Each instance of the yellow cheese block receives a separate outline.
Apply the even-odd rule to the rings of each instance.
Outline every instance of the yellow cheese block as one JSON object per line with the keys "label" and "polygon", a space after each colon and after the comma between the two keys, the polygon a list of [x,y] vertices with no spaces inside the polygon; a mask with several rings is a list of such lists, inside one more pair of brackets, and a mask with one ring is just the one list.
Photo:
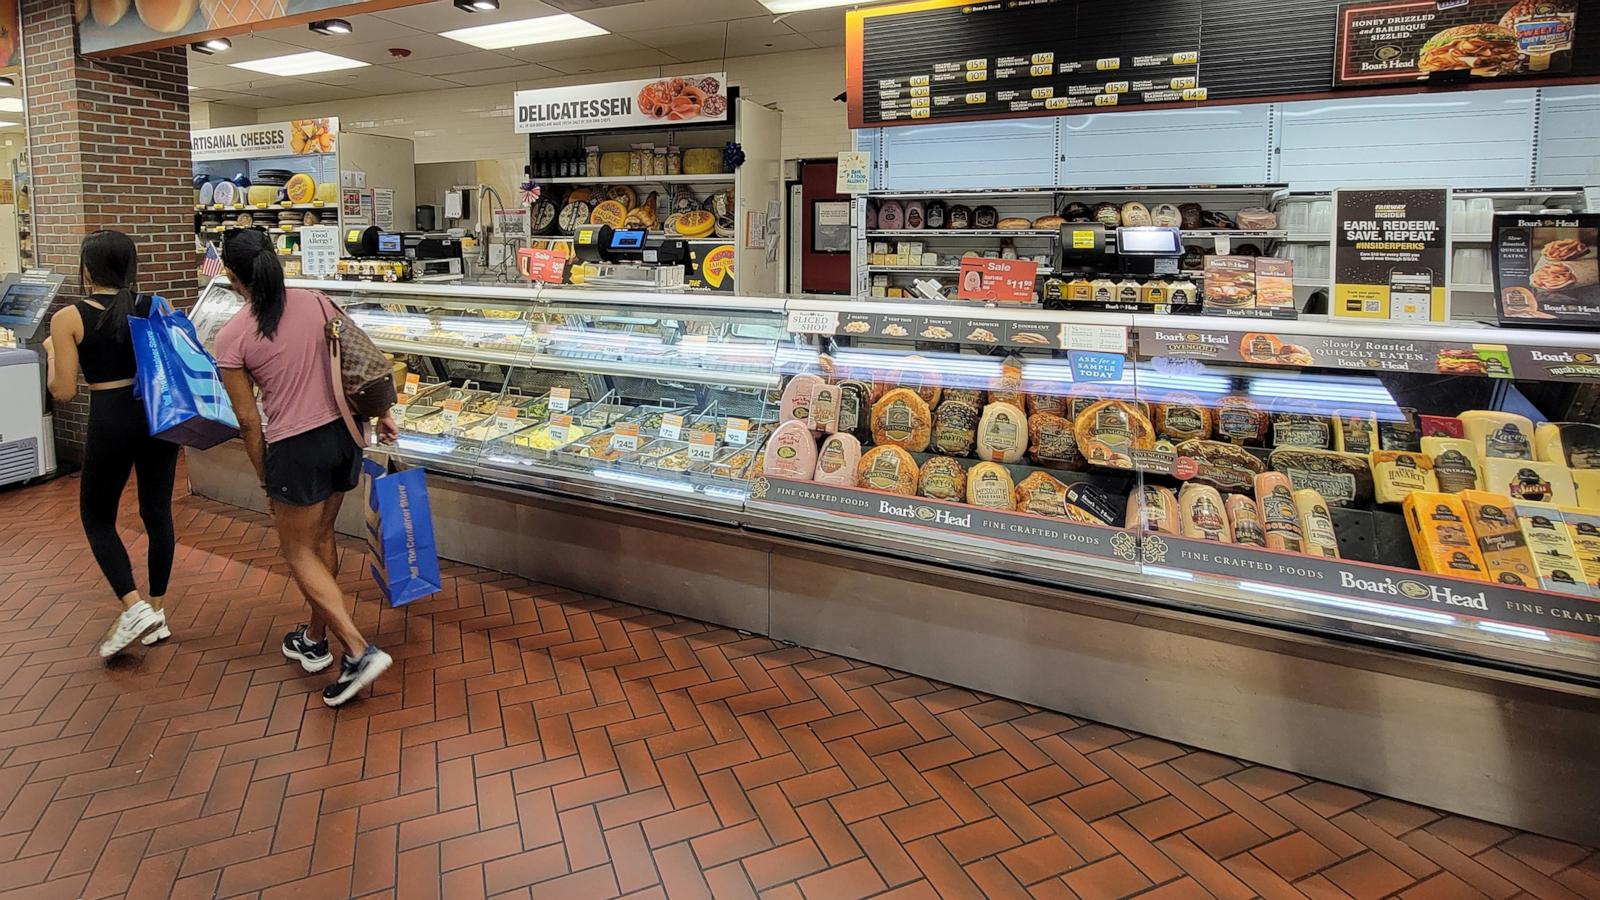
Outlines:
{"label": "yellow cheese block", "polygon": [[721,174],[723,166],[723,151],[718,148],[688,148],[683,151],[683,173],[689,175],[700,175]]}
{"label": "yellow cheese block", "polygon": [[1586,509],[1600,509],[1600,469],[1570,469],[1577,497],[1577,506]]}
{"label": "yellow cheese block", "polygon": [[601,154],[600,161],[600,175],[606,177],[613,177],[628,176],[631,158],[631,153],[624,151],[619,152],[606,152]]}
{"label": "yellow cheese block", "polygon": [[1417,491],[1406,495],[1402,508],[1419,564],[1424,571],[1474,580],[1486,580],[1487,574],[1485,563],[1468,523],[1468,512],[1461,495]]}
{"label": "yellow cheese block", "polygon": [[1554,503],[1558,505],[1579,506],[1570,469],[1558,464],[1517,459],[1500,459],[1490,458],[1485,461],[1485,487],[1492,492],[1505,494],[1518,504],[1525,501]]}
{"label": "yellow cheese block", "polygon": [[291,176],[286,183],[285,188],[288,199],[295,204],[303,204],[308,203],[315,199],[317,187],[315,181],[310,175],[302,173]]}
{"label": "yellow cheese block", "polygon": [[1533,559],[1534,567],[1543,589],[1587,596],[1594,595],[1584,576],[1577,552],[1559,507],[1553,504],[1530,502],[1520,502],[1515,504],[1519,524]]}
{"label": "yellow cheese block", "polygon": [[1463,424],[1466,438],[1471,441],[1480,459],[1487,461],[1494,458],[1534,459],[1533,442],[1534,429],[1531,420],[1519,415],[1500,412],[1474,410],[1465,412],[1458,417]]}
{"label": "yellow cheese block", "polygon": [[1335,450],[1365,455],[1379,448],[1376,416],[1370,412],[1355,410],[1339,410],[1334,417],[1334,436]]}
{"label": "yellow cheese block", "polygon": [[1421,439],[1422,453],[1432,460],[1439,491],[1446,493],[1454,493],[1466,490],[1481,490],[1483,486],[1483,475],[1482,464],[1471,442],[1464,439],[1429,436]]}
{"label": "yellow cheese block", "polygon": [[1535,432],[1535,449],[1539,460],[1559,463],[1575,469],[1600,469],[1600,425],[1588,423],[1555,423],[1545,422],[1537,425]]}
{"label": "yellow cheese block", "polygon": [[1562,507],[1562,513],[1588,586],[1600,594],[1600,513],[1589,510]]}
{"label": "yellow cheese block", "polygon": [[1294,499],[1302,527],[1305,552],[1311,555],[1335,559],[1340,558],[1337,537],[1328,502],[1317,491],[1308,488],[1294,491]]}
{"label": "yellow cheese block", "polygon": [[1376,501],[1380,503],[1402,503],[1410,493],[1419,491],[1437,493],[1439,488],[1432,460],[1423,453],[1377,450],[1370,453],[1370,464],[1374,480]]}
{"label": "yellow cheese block", "polygon": [[271,205],[277,201],[278,187],[271,185],[253,185],[246,190],[246,201],[251,205],[257,206],[262,205]]}
{"label": "yellow cheese block", "polygon": [[317,186],[315,199],[329,205],[338,203],[340,199],[339,195],[340,187],[338,183],[330,181],[319,183]]}
{"label": "yellow cheese block", "polygon": [[1536,588],[1538,581],[1531,554],[1518,523],[1514,507],[1509,497],[1491,492],[1465,491],[1457,495],[1465,505],[1469,524],[1490,580],[1496,583]]}

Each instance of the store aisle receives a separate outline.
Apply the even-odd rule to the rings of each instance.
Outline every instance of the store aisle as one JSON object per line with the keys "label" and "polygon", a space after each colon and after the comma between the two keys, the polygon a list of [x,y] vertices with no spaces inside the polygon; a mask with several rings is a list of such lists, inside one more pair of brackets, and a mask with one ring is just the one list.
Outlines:
{"label": "store aisle", "polygon": [[111,613],[76,520],[77,480],[0,493],[0,747],[0,895],[22,897],[485,897],[800,897],[831,900],[890,891],[897,897],[1295,896],[1333,897],[1600,896],[1600,854],[892,672],[466,566],[449,567],[445,594],[402,611],[379,610],[357,567],[361,546],[345,544],[345,585],[362,593],[358,617],[397,658],[377,694],[334,712],[311,693],[324,678],[302,676],[276,650],[298,605],[262,517],[192,497],[177,501],[180,552],[170,612],[176,640],[105,666],[91,652]]}

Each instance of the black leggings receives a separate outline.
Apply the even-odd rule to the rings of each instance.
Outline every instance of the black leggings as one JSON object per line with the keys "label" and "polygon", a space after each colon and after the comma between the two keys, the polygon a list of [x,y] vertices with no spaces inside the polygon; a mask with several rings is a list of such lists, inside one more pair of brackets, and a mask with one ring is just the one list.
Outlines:
{"label": "black leggings", "polygon": [[121,497],[131,472],[136,472],[139,510],[148,538],[149,596],[161,597],[166,593],[174,556],[175,540],[171,506],[179,446],[150,436],[142,402],[134,397],[132,387],[90,392],[90,411],[80,490],[80,515],[94,557],[119,599],[136,589],[128,554],[116,530]]}

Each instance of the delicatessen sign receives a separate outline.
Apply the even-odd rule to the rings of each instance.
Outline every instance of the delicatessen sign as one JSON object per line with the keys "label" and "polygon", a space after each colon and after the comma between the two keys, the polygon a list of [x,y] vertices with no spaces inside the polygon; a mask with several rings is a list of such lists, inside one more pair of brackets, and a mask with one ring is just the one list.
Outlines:
{"label": "delicatessen sign", "polygon": [[1342,3],[1338,23],[1336,86],[1386,84],[1445,79],[1481,79],[1558,74],[1571,70],[1577,27],[1577,0],[1365,0]]}
{"label": "delicatessen sign", "polygon": [[729,102],[726,93],[726,72],[522,91],[515,92],[514,119],[516,133],[542,133],[653,126],[657,127],[725,121],[728,115]]}

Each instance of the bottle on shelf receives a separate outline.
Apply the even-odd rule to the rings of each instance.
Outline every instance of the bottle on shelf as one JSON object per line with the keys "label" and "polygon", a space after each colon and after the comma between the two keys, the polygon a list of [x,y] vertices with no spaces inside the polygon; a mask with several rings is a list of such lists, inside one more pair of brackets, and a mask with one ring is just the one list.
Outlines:
{"label": "bottle on shelf", "polygon": [[545,155],[543,151],[537,151],[533,154],[532,173],[532,177],[537,180],[542,180],[548,178],[548,169],[545,160]]}

